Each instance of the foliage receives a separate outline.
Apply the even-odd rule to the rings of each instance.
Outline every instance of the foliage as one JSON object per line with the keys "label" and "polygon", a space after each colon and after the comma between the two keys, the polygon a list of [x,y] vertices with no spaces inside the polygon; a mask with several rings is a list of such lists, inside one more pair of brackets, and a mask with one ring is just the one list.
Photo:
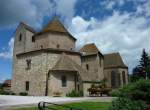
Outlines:
{"label": "foliage", "polygon": [[137,81],[137,80],[142,78],[147,79],[145,78],[150,78],[150,57],[146,51],[145,50],[144,48],[139,62],[139,65],[134,68],[133,70],[133,74],[132,74],[130,79],[131,79],[132,82]]}
{"label": "foliage", "polygon": [[[117,96],[120,98],[118,99],[117,100],[113,102],[112,107],[112,109],[110,110],[123,110],[125,109],[122,109],[116,108],[121,106],[123,107],[127,106],[124,104],[127,100],[127,104],[132,105],[132,103],[135,107],[135,108],[137,107],[135,106],[140,107],[135,104],[139,102],[141,102],[138,104],[142,104],[139,106],[144,108],[141,109],[132,109],[134,110],[150,110],[150,80],[146,80],[142,79],[136,82],[132,83],[131,83],[121,88],[117,91],[114,92],[119,94]],[[129,109],[127,108],[124,110],[133,110],[131,109],[129,107]],[[118,104],[119,102],[119,106]]]}
{"label": "foliage", "polygon": [[20,92],[19,95],[23,96],[27,96],[29,94],[26,92]]}
{"label": "foliage", "polygon": [[121,94],[120,93],[119,89],[115,89],[117,90],[113,90],[108,94],[113,97],[117,97]]}
{"label": "foliage", "polygon": [[119,98],[117,99],[112,102],[112,107],[111,105],[110,110],[143,110],[143,108],[142,104],[139,104],[141,103],[137,101],[133,101],[127,98]]}
{"label": "foliage", "polygon": [[65,95],[68,97],[83,97],[83,91],[80,91],[78,92],[74,90],[73,90],[69,93]]}

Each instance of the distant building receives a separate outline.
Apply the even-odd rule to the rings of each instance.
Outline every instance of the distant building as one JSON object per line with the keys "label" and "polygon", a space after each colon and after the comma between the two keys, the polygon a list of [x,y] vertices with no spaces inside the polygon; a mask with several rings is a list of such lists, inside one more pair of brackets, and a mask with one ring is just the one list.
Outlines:
{"label": "distant building", "polygon": [[107,87],[117,88],[123,85],[128,83],[128,68],[123,62],[121,57],[119,53],[115,53],[103,55],[96,46],[95,44],[87,44],[80,49],[80,51],[75,51],[75,45],[76,39],[70,34],[59,20],[55,17],[39,32],[34,31],[31,27],[21,22],[16,30],[13,54],[13,64],[12,91],[16,93],[23,92],[28,92],[29,95],[39,95],[43,96],[45,95],[54,96],[57,92],[64,96],[73,90],[79,91],[82,90],[85,96],[88,95],[87,89],[94,83],[98,83],[100,80],[107,79]]}
{"label": "distant building", "polygon": [[2,85],[3,89],[3,90],[8,92],[11,91],[11,80],[9,79],[7,81],[6,79]]}

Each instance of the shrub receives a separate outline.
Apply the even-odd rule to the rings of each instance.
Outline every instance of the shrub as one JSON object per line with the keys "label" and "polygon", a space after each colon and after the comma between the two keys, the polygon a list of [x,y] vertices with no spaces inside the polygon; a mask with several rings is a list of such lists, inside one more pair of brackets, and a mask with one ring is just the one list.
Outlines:
{"label": "shrub", "polygon": [[113,91],[109,92],[109,95],[113,97],[118,97],[120,95],[120,91],[116,89],[117,90],[111,90]]}
{"label": "shrub", "polygon": [[83,95],[83,91],[80,91],[78,92],[74,90],[73,90],[69,93],[65,95],[68,97],[82,97]]}
{"label": "shrub", "polygon": [[[120,98],[118,99],[117,100],[113,102],[112,107],[113,108],[110,110],[120,110],[122,109],[112,109],[115,108],[116,106],[119,107],[119,105],[124,107],[124,109],[121,110],[125,110],[150,110],[150,80],[145,80],[143,79],[136,82],[132,83],[131,83],[119,89],[117,90],[119,91],[115,91],[113,95],[116,95]],[[129,106],[133,105],[135,108],[138,107],[140,108],[137,109],[130,109],[129,107],[126,106],[129,105],[127,106],[131,105]],[[141,106],[139,107],[137,103],[140,102],[139,104],[143,105]],[[124,103],[127,102],[127,104],[128,105],[122,104]],[[143,107],[142,109],[140,107]]]}
{"label": "shrub", "polygon": [[127,98],[119,98],[115,100],[112,102],[112,106],[111,104],[110,110],[143,110],[143,106],[142,106],[141,102],[135,101],[133,101]]}
{"label": "shrub", "polygon": [[25,92],[20,92],[19,95],[23,96],[27,96],[29,94]]}

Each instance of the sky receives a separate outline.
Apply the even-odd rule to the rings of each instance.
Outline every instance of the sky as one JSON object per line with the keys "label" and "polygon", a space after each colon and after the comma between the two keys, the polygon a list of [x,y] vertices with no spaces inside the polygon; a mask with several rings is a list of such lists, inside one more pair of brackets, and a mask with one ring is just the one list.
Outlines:
{"label": "sky", "polygon": [[38,31],[50,21],[53,17],[57,15],[65,26],[69,31],[77,40],[76,45],[78,46],[75,48],[79,48],[85,44],[90,43],[95,43],[99,49],[103,54],[116,52],[120,53],[125,63],[129,68],[129,73],[131,73],[133,68],[137,65],[143,48],[150,53],[150,0],[1,0],[0,3],[0,83],[6,79],[11,78],[12,72],[12,54],[13,50],[14,34],[17,27],[21,21],[29,25]]}

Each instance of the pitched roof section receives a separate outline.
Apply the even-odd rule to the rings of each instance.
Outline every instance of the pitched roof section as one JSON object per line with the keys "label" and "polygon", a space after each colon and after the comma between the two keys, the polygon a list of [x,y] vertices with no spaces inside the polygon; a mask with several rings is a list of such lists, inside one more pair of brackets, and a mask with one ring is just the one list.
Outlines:
{"label": "pitched roof section", "polygon": [[61,70],[68,71],[77,71],[80,75],[83,81],[91,81],[95,78],[92,78],[92,77],[88,71],[84,70],[81,66],[82,65],[80,65],[75,62],[70,58],[66,55],[64,54],[62,54],[60,58],[57,62],[56,65],[50,70],[57,71]]}
{"label": "pitched roof section", "polygon": [[99,53],[103,56],[102,54],[94,43],[90,43],[92,44],[87,44],[83,46],[80,50],[80,51],[83,55],[84,56],[93,55]]}
{"label": "pitched roof section", "polygon": [[73,71],[78,71],[74,64],[74,63],[71,59],[66,56],[68,55],[62,54],[60,58],[57,62],[55,66],[51,69],[54,70],[60,70]]}
{"label": "pitched roof section", "polygon": [[56,32],[68,34],[69,36],[75,40],[76,40],[68,31],[61,22],[58,18],[59,17],[55,17],[41,30],[42,31],[36,34],[42,33],[51,32]]}
{"label": "pitched roof section", "polygon": [[104,57],[104,68],[113,68],[117,67],[128,68],[124,63],[119,53],[112,53],[110,54],[105,54]]}
{"label": "pitched roof section", "polygon": [[36,31],[31,27],[25,23],[24,22],[20,22],[19,26],[20,25],[21,25],[26,29],[34,33],[36,33]]}
{"label": "pitched roof section", "polygon": [[83,46],[80,50],[80,52],[95,53],[99,52],[99,51],[95,44],[93,43],[91,44],[87,44]]}

